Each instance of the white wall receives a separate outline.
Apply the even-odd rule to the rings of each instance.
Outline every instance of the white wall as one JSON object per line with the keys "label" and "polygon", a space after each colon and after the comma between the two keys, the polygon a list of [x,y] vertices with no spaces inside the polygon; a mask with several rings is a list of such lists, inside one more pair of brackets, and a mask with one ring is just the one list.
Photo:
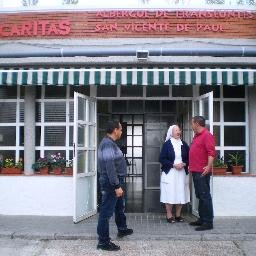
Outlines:
{"label": "white wall", "polygon": [[73,216],[73,184],[72,177],[58,177],[48,175],[50,176],[0,176],[0,214],[9,215],[34,215],[57,216]]}
{"label": "white wall", "polygon": [[214,216],[256,216],[256,177],[248,177],[234,176],[215,176],[213,179],[213,198]]}

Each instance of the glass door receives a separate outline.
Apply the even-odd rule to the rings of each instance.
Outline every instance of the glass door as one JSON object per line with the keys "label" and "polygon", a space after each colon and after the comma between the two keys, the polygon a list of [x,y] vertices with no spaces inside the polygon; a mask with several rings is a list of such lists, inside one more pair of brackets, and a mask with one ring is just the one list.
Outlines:
{"label": "glass door", "polygon": [[73,162],[74,174],[73,178],[74,186],[74,211],[73,218],[74,224],[97,213],[97,121],[96,123],[97,117],[96,100],[81,94],[74,92],[74,136],[73,143],[74,149],[73,156],[74,154]]}
{"label": "glass door", "polygon": [[[206,120],[206,127],[213,135],[213,92],[210,92],[193,99],[192,110],[192,115],[194,116],[198,115],[203,116]],[[192,184],[192,201],[191,199],[192,205],[192,213],[197,216],[198,216],[198,200],[195,194],[194,187]],[[213,189],[212,182],[212,178],[211,180],[211,195],[213,195],[212,192],[212,187]]]}

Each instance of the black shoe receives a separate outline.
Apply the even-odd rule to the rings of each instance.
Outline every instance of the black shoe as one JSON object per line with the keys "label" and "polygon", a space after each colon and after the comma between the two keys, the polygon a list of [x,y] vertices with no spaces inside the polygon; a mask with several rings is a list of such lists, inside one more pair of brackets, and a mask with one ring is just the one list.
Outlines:
{"label": "black shoe", "polygon": [[196,228],[195,227],[195,231],[202,231],[209,230],[213,229],[213,225],[211,224],[202,224],[202,225]]}
{"label": "black shoe", "polygon": [[184,218],[183,219],[180,215],[179,217],[175,217],[175,221],[178,222],[184,222],[185,221]]}
{"label": "black shoe", "polygon": [[118,230],[118,232],[117,236],[121,238],[122,237],[130,235],[133,233],[133,229],[126,229],[124,230]]}
{"label": "black shoe", "polygon": [[170,223],[175,223],[175,218],[173,217],[169,218],[167,218],[167,222]]}
{"label": "black shoe", "polygon": [[116,251],[120,250],[120,246],[118,246],[111,242],[107,243],[109,244],[99,244],[97,245],[97,249],[99,249],[109,251]]}
{"label": "black shoe", "polygon": [[194,226],[202,226],[203,223],[199,220],[196,220],[198,221],[190,222],[189,225]]}

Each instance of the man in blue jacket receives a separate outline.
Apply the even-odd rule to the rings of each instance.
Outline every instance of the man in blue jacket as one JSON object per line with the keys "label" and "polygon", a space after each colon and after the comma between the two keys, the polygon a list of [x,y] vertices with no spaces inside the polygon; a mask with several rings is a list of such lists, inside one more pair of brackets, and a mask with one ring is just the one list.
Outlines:
{"label": "man in blue jacket", "polygon": [[110,251],[117,251],[121,248],[110,241],[109,232],[109,220],[115,211],[115,220],[118,231],[117,237],[123,237],[132,234],[133,230],[127,228],[126,219],[124,212],[125,206],[123,194],[124,194],[124,189],[125,177],[127,173],[127,168],[125,159],[121,151],[115,142],[116,140],[120,139],[122,132],[122,125],[117,121],[111,121],[107,123],[106,131],[106,135],[100,143],[98,151],[98,161],[99,181],[102,195],[102,199],[98,222],[97,231],[99,238],[97,249],[100,249]]}

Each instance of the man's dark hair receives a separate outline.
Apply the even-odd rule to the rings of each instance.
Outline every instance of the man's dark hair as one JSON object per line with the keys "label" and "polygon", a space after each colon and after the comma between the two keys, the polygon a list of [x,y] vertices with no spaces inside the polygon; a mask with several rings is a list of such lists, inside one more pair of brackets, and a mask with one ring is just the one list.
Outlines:
{"label": "man's dark hair", "polygon": [[110,122],[109,120],[106,126],[106,130],[105,128],[106,133],[110,134],[114,132],[113,131],[116,129],[119,129],[120,125],[120,122],[115,120],[111,120]]}
{"label": "man's dark hair", "polygon": [[205,127],[205,118],[202,116],[195,116],[192,118],[194,123],[198,123],[201,127]]}

